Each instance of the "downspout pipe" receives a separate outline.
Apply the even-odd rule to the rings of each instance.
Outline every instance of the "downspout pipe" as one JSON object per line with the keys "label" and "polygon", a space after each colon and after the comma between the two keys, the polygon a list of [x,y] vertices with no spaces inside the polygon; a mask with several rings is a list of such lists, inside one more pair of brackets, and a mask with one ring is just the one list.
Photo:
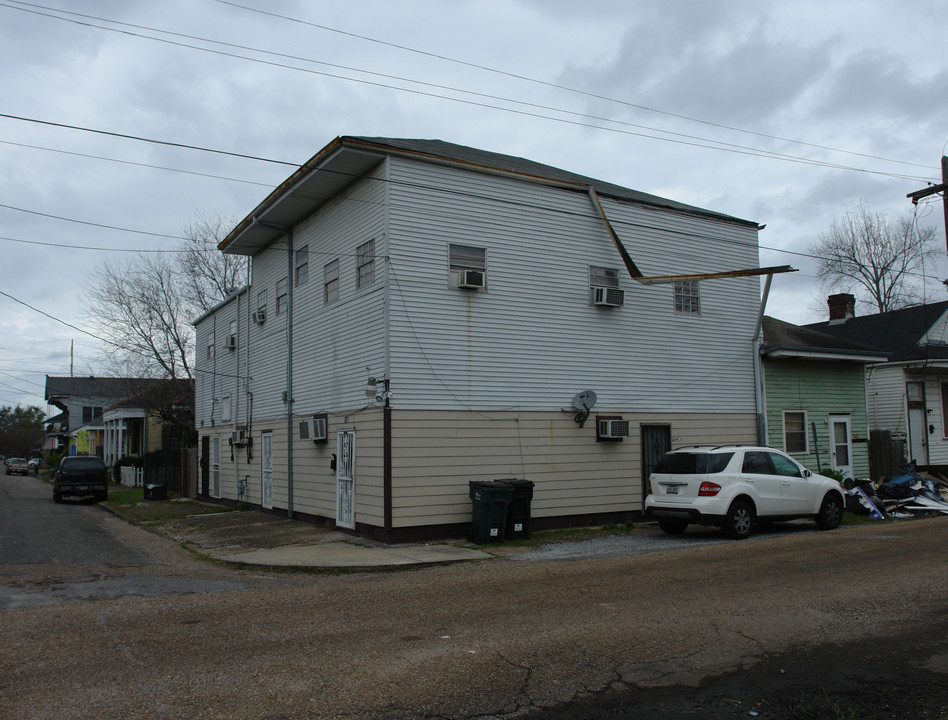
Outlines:
{"label": "downspout pipe", "polygon": [[287,517],[293,519],[294,491],[293,450],[293,337],[293,314],[294,308],[293,297],[294,279],[293,275],[294,261],[293,255],[294,241],[293,228],[280,226],[267,223],[254,216],[251,224],[273,229],[285,235],[287,244],[287,314],[286,325],[287,349],[285,402],[286,407],[287,467]]}

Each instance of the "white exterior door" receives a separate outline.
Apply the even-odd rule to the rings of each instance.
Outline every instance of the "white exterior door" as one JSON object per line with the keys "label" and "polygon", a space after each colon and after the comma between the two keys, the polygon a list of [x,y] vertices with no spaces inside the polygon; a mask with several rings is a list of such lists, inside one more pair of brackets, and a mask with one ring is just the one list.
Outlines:
{"label": "white exterior door", "polygon": [[211,496],[219,499],[221,495],[220,478],[220,436],[215,436],[211,438],[211,461],[210,465],[211,485]]}
{"label": "white exterior door", "polygon": [[273,474],[273,456],[272,452],[273,444],[273,432],[263,432],[261,436],[262,455],[261,460],[261,503],[264,508],[272,509],[273,505],[272,498]]}
{"label": "white exterior door", "polygon": [[852,478],[852,459],[851,428],[849,416],[830,416],[830,430],[832,449],[832,468],[842,473],[847,477]]}
{"label": "white exterior door", "polygon": [[928,465],[927,438],[927,421],[925,409],[920,407],[910,407],[908,411],[909,421],[909,444],[911,456],[908,460],[915,460],[918,465]]}
{"label": "white exterior door", "polygon": [[336,470],[337,482],[337,505],[336,524],[340,527],[355,529],[354,510],[354,472],[355,450],[355,430],[340,430],[337,435],[337,466]]}

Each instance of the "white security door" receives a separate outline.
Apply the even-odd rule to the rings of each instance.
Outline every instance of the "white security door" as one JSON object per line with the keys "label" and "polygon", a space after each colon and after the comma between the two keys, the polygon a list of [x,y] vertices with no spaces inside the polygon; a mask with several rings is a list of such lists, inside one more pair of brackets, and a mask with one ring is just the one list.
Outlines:
{"label": "white security door", "polygon": [[917,407],[910,407],[908,411],[909,415],[909,443],[911,455],[910,460],[915,460],[918,465],[928,465],[927,438],[927,421],[925,408]]}
{"label": "white security door", "polygon": [[852,478],[852,451],[850,418],[846,416],[830,416],[830,431],[832,443],[832,465],[833,469],[842,473],[845,477]]}
{"label": "white security door", "polygon": [[211,478],[211,496],[219,499],[221,495],[220,480],[220,437],[216,436],[211,438],[211,466],[210,470]]}
{"label": "white security door", "polygon": [[355,430],[340,430],[337,435],[337,508],[336,525],[350,529],[355,529],[354,512],[354,472],[355,450]]}
{"label": "white security door", "polygon": [[264,508],[272,509],[273,463],[273,457],[272,453],[273,443],[273,432],[263,432],[261,436],[262,456],[261,461],[262,465],[261,486],[261,503]]}

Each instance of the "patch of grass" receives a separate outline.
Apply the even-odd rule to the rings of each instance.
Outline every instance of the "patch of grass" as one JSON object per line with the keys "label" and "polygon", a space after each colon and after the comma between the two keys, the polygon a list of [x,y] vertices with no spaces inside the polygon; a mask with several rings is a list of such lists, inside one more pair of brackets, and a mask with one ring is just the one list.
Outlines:
{"label": "patch of grass", "polygon": [[143,488],[129,488],[122,486],[110,487],[108,500],[102,504],[109,509],[132,522],[144,524],[187,517],[191,515],[230,512],[231,508],[207,503],[203,503],[172,495],[166,500],[145,500]]}

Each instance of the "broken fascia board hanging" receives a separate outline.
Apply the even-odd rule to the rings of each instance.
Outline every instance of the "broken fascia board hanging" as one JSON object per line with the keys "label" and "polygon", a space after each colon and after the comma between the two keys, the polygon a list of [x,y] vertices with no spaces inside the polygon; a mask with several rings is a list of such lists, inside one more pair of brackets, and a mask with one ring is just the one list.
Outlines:
{"label": "broken fascia board hanging", "polygon": [[634,280],[645,285],[667,284],[684,281],[729,278],[778,274],[798,271],[790,266],[778,266],[762,268],[751,268],[747,269],[721,272],[656,276],[644,276],[639,270],[619,238],[606,215],[595,189],[590,185],[588,189],[589,196],[603,221],[627,269]]}

